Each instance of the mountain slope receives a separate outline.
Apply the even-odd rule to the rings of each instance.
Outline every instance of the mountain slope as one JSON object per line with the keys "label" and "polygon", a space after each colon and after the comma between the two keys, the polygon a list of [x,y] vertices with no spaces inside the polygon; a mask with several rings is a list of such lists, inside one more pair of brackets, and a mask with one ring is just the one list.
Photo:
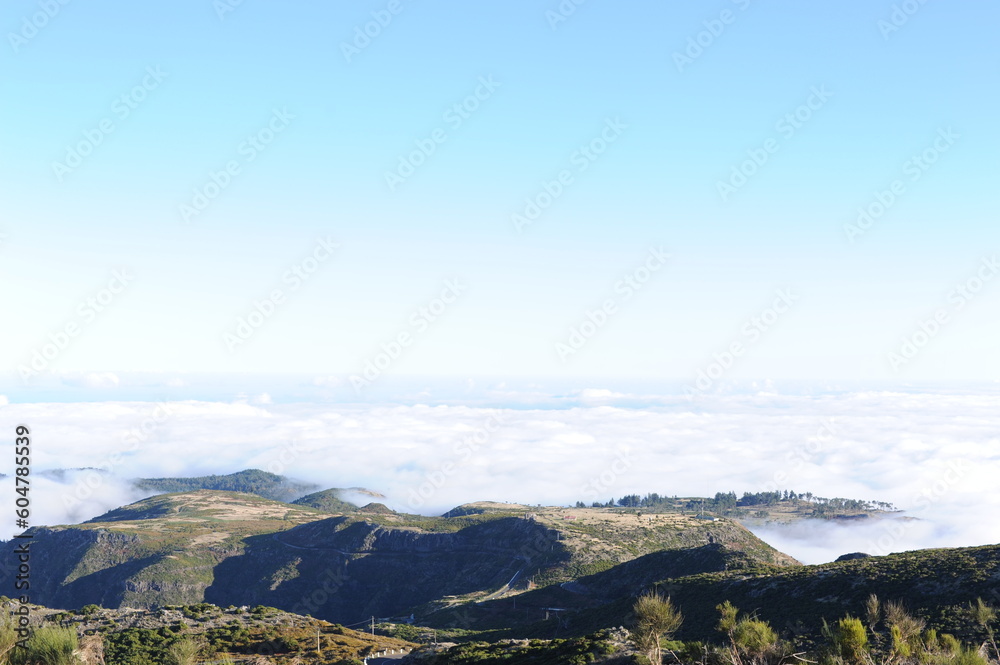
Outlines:
{"label": "mountain slope", "polygon": [[[81,525],[33,529],[33,600],[54,607],[79,607],[85,604],[140,607],[208,601],[221,605],[268,605],[347,624],[373,616],[430,615],[446,607],[522,593],[534,587],[565,583],[662,550],[689,552],[676,574],[721,570],[727,565],[796,565],[795,561],[769,547],[735,522],[702,520],[676,515],[639,519],[633,513],[588,509],[567,514],[565,509],[482,504],[461,517],[439,518],[397,514],[375,505],[368,511],[336,516],[308,506],[284,503],[241,493],[202,490],[157,496],[117,509]],[[725,556],[712,554],[714,546],[725,549]],[[6,543],[8,559],[15,544]]]}
{"label": "mountain slope", "polygon": [[357,506],[342,499],[341,495],[344,490],[335,488],[310,493],[291,502],[296,505],[302,505],[312,507],[330,513],[348,513],[357,509]]}
{"label": "mountain slope", "polygon": [[[110,607],[128,606],[139,607],[200,602],[219,562],[242,551],[244,539],[253,535],[280,531],[326,516],[318,511],[245,494],[201,490],[196,492],[156,496],[119,509],[80,525],[35,528],[31,529],[32,599],[54,607],[79,607],[90,602]],[[3,549],[11,552],[17,543],[7,542]]]}
{"label": "mountain slope", "polygon": [[[719,616],[715,606],[727,600],[743,610],[765,620],[786,637],[818,638],[823,619],[831,622],[846,615],[865,616],[865,602],[871,593],[885,601],[897,600],[938,630],[951,633],[965,639],[979,639],[964,608],[980,597],[996,605],[1000,600],[1000,545],[969,548],[922,550],[800,567],[739,569],[677,577],[676,570],[663,570],[659,577],[644,573],[646,587],[656,586],[671,598],[685,616],[679,639],[717,640],[721,637],[716,630]],[[605,593],[594,602],[568,600],[570,608],[579,609],[568,618],[572,634],[582,635],[599,628],[617,626],[630,613],[637,587],[622,583],[629,576],[629,568],[644,563],[638,559],[581,582]],[[551,627],[539,623],[519,628],[524,635],[551,635]],[[480,620],[476,627],[500,627]],[[518,605],[529,602],[527,596]]]}
{"label": "mountain slope", "polygon": [[966,621],[957,619],[957,608],[981,596],[995,603],[1000,596],[1000,546],[984,546],[971,548],[921,550],[777,571],[769,574],[741,574],[736,572],[695,576],[666,582],[662,586],[686,607],[689,620],[688,631],[705,634],[717,622],[714,605],[727,599],[748,611],[756,610],[775,625],[792,631],[818,628],[824,617],[830,620],[847,614],[864,615],[864,602],[872,592],[885,600],[900,599],[912,611],[934,621],[941,629],[961,635],[967,631]]}

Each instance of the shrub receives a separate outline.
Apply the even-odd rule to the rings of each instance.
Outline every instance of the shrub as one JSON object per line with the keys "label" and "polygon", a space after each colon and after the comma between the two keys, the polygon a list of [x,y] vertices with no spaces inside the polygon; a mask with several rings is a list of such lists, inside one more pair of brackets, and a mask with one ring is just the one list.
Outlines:
{"label": "shrub", "polygon": [[744,665],[746,657],[751,663],[762,664],[785,660],[781,650],[788,645],[779,644],[778,636],[767,622],[751,616],[738,618],[738,609],[728,600],[716,607],[720,613],[719,630],[726,633],[730,640],[728,659],[733,665]]}
{"label": "shrub", "polygon": [[662,661],[661,638],[665,637],[669,639],[679,628],[683,622],[683,616],[673,605],[669,598],[665,598],[657,591],[650,591],[639,596],[632,608],[636,618],[635,627],[630,633],[631,639],[638,649],[646,654],[654,665],[660,665]]}
{"label": "shrub", "polygon": [[184,639],[175,643],[169,647],[168,652],[170,658],[169,662],[173,665],[195,665],[197,662],[197,657],[200,650],[200,645],[191,639]]}
{"label": "shrub", "polygon": [[867,662],[869,652],[867,631],[859,619],[848,616],[839,620],[834,629],[830,630],[824,625],[824,631],[831,641],[834,654],[840,658],[842,662],[851,665],[862,665]]}
{"label": "shrub", "polygon": [[754,656],[763,655],[777,644],[777,635],[767,622],[756,619],[744,618],[737,623],[733,633],[736,646],[740,649]]}
{"label": "shrub", "polygon": [[13,651],[11,661],[15,665],[73,665],[78,662],[73,654],[78,646],[76,630],[51,626],[37,628],[27,640],[25,649],[17,649]]}

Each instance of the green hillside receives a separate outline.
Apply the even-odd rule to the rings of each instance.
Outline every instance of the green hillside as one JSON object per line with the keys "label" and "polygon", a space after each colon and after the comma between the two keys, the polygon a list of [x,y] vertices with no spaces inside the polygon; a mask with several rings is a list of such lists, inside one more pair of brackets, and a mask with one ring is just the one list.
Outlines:
{"label": "green hillside", "polygon": [[[630,613],[634,598],[645,589],[656,588],[670,597],[686,616],[678,637],[687,640],[717,641],[718,604],[728,601],[768,622],[786,638],[798,637],[808,643],[819,639],[823,621],[832,622],[846,615],[864,616],[866,602],[872,593],[886,601],[898,601],[929,626],[971,641],[984,637],[969,620],[967,606],[980,597],[1000,605],[1000,545],[971,548],[922,550],[818,565],[780,568],[751,566],[745,561],[731,565],[733,554],[721,549],[651,554],[591,576],[581,578],[572,585],[542,589],[521,595],[517,601],[518,612],[512,612],[510,599],[495,600],[465,613],[465,624],[477,629],[528,636],[552,636],[553,624],[537,621],[543,607],[566,607],[564,632],[581,636],[599,629],[619,625]],[[691,574],[689,558],[716,562],[718,571]]]}
{"label": "green hillside", "polygon": [[308,494],[293,501],[292,504],[312,507],[328,513],[347,513],[352,512],[357,509],[357,506],[342,499],[341,496],[344,490],[340,489],[332,488]]}
{"label": "green hillside", "polygon": [[797,565],[795,561],[769,547],[737,523],[726,520],[712,522],[678,514],[639,519],[633,514],[595,509],[533,508],[504,504],[479,504],[459,517],[431,517],[397,514],[376,503],[350,514],[333,515],[310,506],[285,503],[242,493],[201,490],[153,496],[80,525],[34,528],[34,563],[42,574],[32,581],[33,599],[53,607],[79,607],[93,602],[108,607],[147,607],[208,601],[221,605],[267,605],[348,624],[374,616],[432,615],[451,607],[514,596],[536,588],[568,582],[660,550],[684,551],[717,544],[728,552],[726,561],[696,553],[688,558],[685,573],[721,570],[727,565]]}
{"label": "green hillside", "polygon": [[137,479],[133,481],[134,487],[140,491],[170,493],[191,491],[204,489],[247,493],[279,501],[289,501],[309,492],[319,489],[315,484],[296,482],[282,476],[257,469],[250,469],[226,475],[214,475],[184,478],[178,477]]}

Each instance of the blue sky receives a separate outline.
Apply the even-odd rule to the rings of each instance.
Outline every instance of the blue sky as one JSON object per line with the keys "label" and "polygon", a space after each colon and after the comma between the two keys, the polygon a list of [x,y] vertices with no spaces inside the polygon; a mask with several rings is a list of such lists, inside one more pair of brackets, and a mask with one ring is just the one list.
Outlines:
{"label": "blue sky", "polygon": [[[605,377],[609,380],[668,379],[691,385],[716,362],[723,370],[705,391],[742,379],[930,381],[996,381],[999,287],[989,263],[1000,245],[994,180],[1000,145],[996,124],[999,7],[976,1],[898,3],[893,28],[893,2],[585,2],[557,23],[558,2],[321,3],[245,1],[225,13],[209,0],[181,0],[156,6],[117,2],[16,2],[5,3],[0,18],[6,44],[1,50],[0,198],[0,306],[6,314],[2,365],[13,375],[53,343],[43,372],[288,372],[363,378],[366,364],[392,354],[377,375]],[[895,199],[852,243],[844,229],[888,191]],[[755,338],[743,328],[771,307],[782,289],[795,301]],[[562,173],[567,181],[537,219],[517,230],[511,216],[544,199]],[[230,337],[277,288],[283,297],[245,340]],[[671,255],[636,291],[618,287],[627,276],[640,277],[652,250]],[[395,187],[385,177],[429,141],[435,148]],[[449,279],[463,287],[433,320],[418,313],[442,298]],[[737,168],[754,172],[723,201],[718,185]],[[612,312],[586,336],[580,329],[610,300]],[[680,68],[675,56],[700,39],[703,51]],[[195,216],[196,192],[217,195]],[[735,342],[743,346],[731,364],[720,360]],[[914,169],[913,158],[926,152],[935,162]],[[799,112],[794,133],[779,123]],[[318,238],[339,246],[334,253],[318,249]],[[80,143],[88,154],[67,168]],[[354,43],[366,25],[375,38]],[[408,334],[397,355],[385,349]],[[743,165],[764,151],[766,163]],[[286,278],[312,266],[307,279]],[[85,302],[104,297],[101,312]],[[905,359],[904,336],[916,351]]]}

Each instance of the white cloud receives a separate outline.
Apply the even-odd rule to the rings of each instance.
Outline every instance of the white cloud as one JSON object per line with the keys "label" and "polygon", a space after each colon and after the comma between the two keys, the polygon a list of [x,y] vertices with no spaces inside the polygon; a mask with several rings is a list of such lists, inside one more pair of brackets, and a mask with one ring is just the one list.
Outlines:
{"label": "white cloud", "polygon": [[578,391],[581,399],[603,400],[624,397],[626,396],[607,389],[589,388]]}
{"label": "white cloud", "polygon": [[325,376],[318,376],[313,379],[313,385],[323,387],[335,388],[344,385],[345,381],[342,377],[331,375]]}
{"label": "white cloud", "polygon": [[[247,402],[129,402],[0,404],[0,424],[9,431],[21,421],[33,426],[35,470],[110,465],[118,478],[225,473],[255,466],[330,487],[366,487],[387,494],[386,504],[409,511],[416,491],[421,513],[440,512],[458,504],[479,499],[562,504],[648,492],[684,496],[781,488],[821,495],[890,501],[921,519],[887,540],[882,533],[890,522],[845,525],[822,523],[757,530],[776,546],[805,561],[822,561],[856,550],[880,553],[920,547],[970,545],[1000,541],[1000,500],[991,493],[1000,460],[1000,395],[863,392],[809,396],[768,393],[704,397],[692,403],[680,396],[642,396],[642,406],[621,406],[614,393],[595,390],[596,402],[582,406],[578,396],[560,407],[520,407],[503,409],[461,405],[365,405]],[[77,485],[38,485],[34,498],[38,522],[63,523],[90,517],[134,498],[124,484],[107,482],[70,512],[65,496],[74,492]]]}
{"label": "white cloud", "polygon": [[63,384],[71,386],[80,386],[88,388],[112,388],[120,386],[120,380],[117,374],[110,372],[101,372],[79,373],[72,372],[68,373],[63,373],[59,375]]}

